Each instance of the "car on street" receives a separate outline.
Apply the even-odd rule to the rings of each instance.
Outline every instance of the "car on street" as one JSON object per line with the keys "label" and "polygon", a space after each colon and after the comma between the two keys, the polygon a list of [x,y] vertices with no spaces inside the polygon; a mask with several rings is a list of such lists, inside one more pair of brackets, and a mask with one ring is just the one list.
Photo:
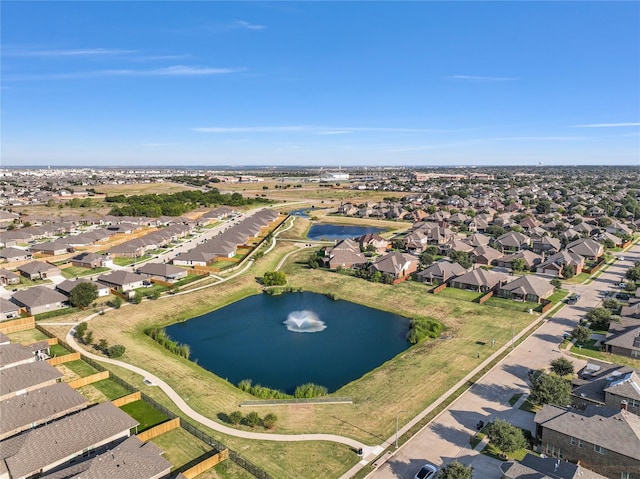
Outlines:
{"label": "car on street", "polygon": [[576,304],[579,299],[580,299],[580,295],[576,294],[572,294],[567,298],[566,303],[569,304]]}
{"label": "car on street", "polygon": [[438,472],[438,468],[432,464],[426,462],[421,468],[414,477],[414,479],[431,479],[435,478]]}
{"label": "car on street", "polygon": [[624,256],[619,256],[618,259],[619,261],[623,261],[625,260]]}

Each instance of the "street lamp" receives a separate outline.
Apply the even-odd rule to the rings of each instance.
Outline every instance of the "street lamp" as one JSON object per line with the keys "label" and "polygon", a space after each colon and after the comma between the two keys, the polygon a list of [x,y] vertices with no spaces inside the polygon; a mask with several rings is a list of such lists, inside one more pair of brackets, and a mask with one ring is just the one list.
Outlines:
{"label": "street lamp", "polygon": [[408,411],[399,411],[397,415],[396,416],[396,426],[395,443],[395,447],[397,450],[398,446],[398,429],[399,415]]}

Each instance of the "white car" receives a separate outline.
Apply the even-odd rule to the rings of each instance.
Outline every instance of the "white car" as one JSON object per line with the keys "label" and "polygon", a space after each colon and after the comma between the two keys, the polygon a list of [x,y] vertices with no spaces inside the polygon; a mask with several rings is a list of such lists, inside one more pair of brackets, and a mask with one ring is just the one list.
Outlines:
{"label": "white car", "polygon": [[430,463],[425,463],[417,473],[413,479],[431,479],[435,478],[438,472],[438,468]]}
{"label": "white car", "polygon": [[625,259],[625,257],[623,256],[619,256],[618,259],[620,261],[624,261]]}

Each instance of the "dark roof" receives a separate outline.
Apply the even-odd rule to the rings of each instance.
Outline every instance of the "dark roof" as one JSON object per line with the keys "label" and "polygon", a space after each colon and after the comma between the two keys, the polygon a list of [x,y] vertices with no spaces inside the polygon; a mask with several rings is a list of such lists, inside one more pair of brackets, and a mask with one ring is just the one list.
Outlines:
{"label": "dark roof", "polygon": [[0,370],[0,396],[12,393],[54,380],[61,378],[64,375],[54,367],[43,361],[38,361]]}
{"label": "dark roof", "polygon": [[21,290],[13,294],[13,299],[23,305],[30,308],[42,306],[59,302],[64,302],[68,300],[67,297],[59,292],[44,286],[36,286],[27,289]]}

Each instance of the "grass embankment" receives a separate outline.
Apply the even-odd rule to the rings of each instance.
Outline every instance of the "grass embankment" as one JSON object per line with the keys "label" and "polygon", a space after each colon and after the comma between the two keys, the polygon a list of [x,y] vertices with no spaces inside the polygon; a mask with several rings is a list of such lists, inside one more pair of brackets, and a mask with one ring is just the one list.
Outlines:
{"label": "grass embankment", "polygon": [[[317,405],[291,405],[274,407],[272,411],[255,410],[261,415],[274,411],[278,417],[275,433],[301,433],[324,432],[352,437],[369,444],[378,444],[394,433],[396,416],[401,410],[407,421],[439,397],[492,352],[491,339],[497,339],[494,349],[511,341],[511,320],[519,331],[534,319],[531,315],[435,296],[423,284],[407,282],[394,286],[376,284],[339,274],[307,269],[304,264],[311,251],[303,251],[292,255],[283,267],[290,285],[319,293],[335,290],[340,298],[410,317],[427,315],[442,321],[446,328],[444,339],[421,342],[360,379],[341,388],[335,395],[352,397],[355,404]],[[127,348],[123,360],[141,366],[164,379],[184,397],[194,409],[211,418],[234,411],[242,400],[251,399],[249,395],[191,362],[168,353],[142,332],[148,326],[162,326],[202,314],[261,291],[255,279],[274,268],[281,258],[297,247],[283,243],[272,253],[258,260],[247,274],[210,288],[177,297],[168,297],[111,311],[91,321],[90,328],[94,333],[94,341],[105,338],[111,344],[122,344]],[[289,478],[314,475],[320,469],[329,477],[339,476],[359,459],[348,448],[330,443],[274,443],[266,441],[248,441],[211,432],[212,436],[233,448],[277,477]],[[142,385],[142,378],[119,368],[112,368],[123,378],[175,410],[173,406],[158,389]],[[54,328],[64,334],[63,326]],[[251,408],[243,408],[243,413],[251,412]]]}

